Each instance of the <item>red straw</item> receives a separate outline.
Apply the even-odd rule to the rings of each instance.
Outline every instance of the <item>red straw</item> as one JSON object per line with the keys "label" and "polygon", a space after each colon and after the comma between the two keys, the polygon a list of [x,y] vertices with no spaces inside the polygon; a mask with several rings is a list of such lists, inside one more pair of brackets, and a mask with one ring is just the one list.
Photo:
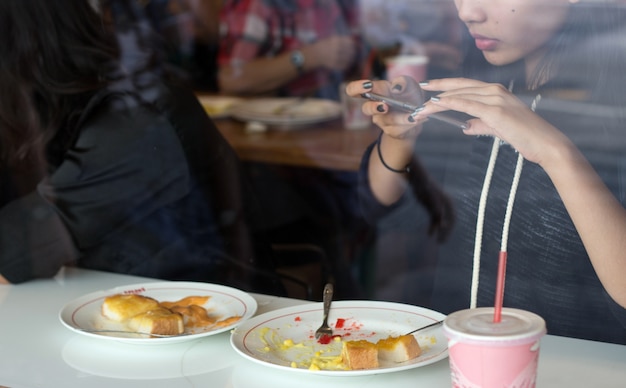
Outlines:
{"label": "red straw", "polygon": [[495,297],[495,305],[493,323],[501,323],[501,314],[503,303],[504,292],[505,278],[506,269],[507,253],[506,251],[500,251],[499,256],[497,278]]}

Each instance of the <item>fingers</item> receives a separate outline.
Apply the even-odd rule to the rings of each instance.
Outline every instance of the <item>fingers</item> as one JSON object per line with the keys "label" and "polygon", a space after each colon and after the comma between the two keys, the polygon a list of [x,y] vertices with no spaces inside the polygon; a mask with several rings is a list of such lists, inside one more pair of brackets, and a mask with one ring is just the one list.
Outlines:
{"label": "fingers", "polygon": [[[417,130],[422,122],[427,120],[427,118],[412,118],[408,113],[391,110],[389,106],[384,102],[372,101],[363,99],[362,110],[364,114],[372,117],[372,122],[379,127],[389,135],[398,138],[404,138],[408,136],[417,136]],[[393,94],[395,98],[399,94],[408,93],[409,88],[407,84],[407,80],[402,77],[392,82],[381,80],[382,81],[360,80],[350,82],[346,87],[346,93],[351,96],[358,97],[363,93],[370,92],[388,96]],[[417,87],[417,83],[413,81],[414,87]]]}
{"label": "fingers", "polygon": [[373,81],[364,79],[360,80],[353,81],[348,83],[346,87],[346,93],[353,97],[357,97],[366,92],[372,91],[374,85]]}
{"label": "fingers", "polygon": [[418,119],[437,113],[447,111],[455,111],[465,113],[471,116],[478,117],[488,109],[494,101],[489,101],[489,97],[484,97],[473,94],[460,94],[449,96],[441,95],[434,97],[423,105],[423,108],[413,116]]}
{"label": "fingers", "polygon": [[465,78],[447,78],[445,79],[436,79],[425,82],[420,83],[421,88],[428,91],[448,91],[460,89],[486,87],[484,86],[491,85],[484,82]]}
{"label": "fingers", "polygon": [[[353,81],[347,84],[345,93],[353,97],[361,97],[362,94],[368,92],[380,92],[381,90],[388,91],[389,88],[386,81],[356,80],[358,81]],[[387,113],[389,109],[384,103],[376,102],[363,99],[362,112],[369,116],[378,115]]]}

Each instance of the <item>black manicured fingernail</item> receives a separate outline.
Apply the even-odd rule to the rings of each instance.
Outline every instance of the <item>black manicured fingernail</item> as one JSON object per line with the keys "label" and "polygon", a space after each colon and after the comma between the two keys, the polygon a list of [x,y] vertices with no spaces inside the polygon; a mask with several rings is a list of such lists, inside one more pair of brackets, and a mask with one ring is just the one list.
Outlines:
{"label": "black manicured fingernail", "polygon": [[413,116],[409,116],[408,119],[409,122],[414,123],[416,121],[414,117]]}
{"label": "black manicured fingernail", "polygon": [[396,91],[400,91],[402,90],[402,86],[398,84],[394,85],[392,89]]}
{"label": "black manicured fingernail", "polygon": [[366,89],[371,89],[373,87],[373,83],[369,81],[362,83],[362,87]]}
{"label": "black manicured fingernail", "polygon": [[376,109],[378,110],[376,111],[383,113],[381,112],[385,112],[385,108],[383,104],[379,104]]}

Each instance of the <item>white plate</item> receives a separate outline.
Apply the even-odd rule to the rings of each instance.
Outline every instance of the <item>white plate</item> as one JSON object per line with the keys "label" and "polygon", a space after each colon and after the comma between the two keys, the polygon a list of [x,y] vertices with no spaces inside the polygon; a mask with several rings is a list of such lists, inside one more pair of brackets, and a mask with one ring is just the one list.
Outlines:
{"label": "white plate", "polygon": [[218,118],[224,118],[230,116],[233,109],[244,100],[241,98],[229,96],[207,95],[198,95],[197,97],[204,109],[210,117],[217,119]]}
{"label": "white plate", "polygon": [[339,103],[331,100],[310,98],[305,99],[293,98],[265,98],[248,100],[237,105],[232,112],[232,116],[237,119],[244,121],[254,121],[269,125],[286,126],[295,126],[306,125],[326,121],[337,118],[341,115],[341,107]]}
{"label": "white plate", "polygon": [[[212,335],[230,330],[252,317],[255,313],[257,308],[256,300],[248,294],[235,288],[205,283],[193,282],[154,282],[117,287],[109,290],[95,292],[76,299],[62,308],[59,314],[60,321],[69,329],[83,335],[103,339],[139,344],[159,345],[191,340]],[[211,296],[204,306],[210,314],[223,319],[234,316],[241,316],[240,320],[229,325],[215,328],[197,328],[192,334],[162,338],[150,338],[145,336],[120,333],[90,333],[82,330],[129,330],[124,325],[106,319],[101,313],[101,306],[105,297],[113,294],[139,294],[151,297],[159,301],[176,301],[188,296]]]}
{"label": "white plate", "polygon": [[[314,337],[314,332],[322,322],[322,302],[272,311],[255,317],[238,326],[231,336],[231,344],[236,351],[246,358],[264,365],[290,371],[338,376],[368,375],[392,372],[425,366],[448,357],[447,340],[439,326],[415,335],[423,351],[419,357],[403,363],[385,364],[376,369],[358,370],[309,370],[308,366],[317,351],[323,351],[323,356],[335,356],[340,354],[341,341],[332,341],[327,345],[318,343]],[[397,303],[366,301],[337,301],[332,303],[329,319],[329,323],[334,330],[334,334],[340,334],[344,340],[354,340],[365,339],[372,342],[391,336],[398,336],[425,325],[443,319],[445,315],[425,308]],[[299,345],[285,348],[283,340],[290,340]],[[337,329],[338,319],[344,319],[343,328]],[[293,362],[298,367],[291,367]]]}

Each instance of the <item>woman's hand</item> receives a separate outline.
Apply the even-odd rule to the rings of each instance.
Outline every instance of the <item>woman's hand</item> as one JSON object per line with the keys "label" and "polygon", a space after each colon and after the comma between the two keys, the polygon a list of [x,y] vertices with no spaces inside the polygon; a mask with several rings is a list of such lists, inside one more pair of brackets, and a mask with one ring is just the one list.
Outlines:
{"label": "woman's hand", "polygon": [[532,110],[500,84],[491,84],[469,79],[456,78],[450,79],[431,80],[426,84],[422,84],[422,89],[430,91],[444,91],[425,104],[424,109],[417,114],[417,118],[424,118],[431,114],[447,110],[452,110],[466,113],[476,118],[469,120],[464,133],[470,135],[493,135],[508,143],[524,156],[528,160],[542,165],[549,162],[551,146],[557,146],[570,143],[565,136],[557,129],[537,115]]}
{"label": "woman's hand", "polygon": [[[386,135],[396,139],[403,139],[410,138],[413,140],[419,134],[420,124],[427,119],[423,119],[412,117],[409,113],[397,111],[391,111],[389,106],[383,102],[369,101],[364,99],[362,110],[365,114],[372,117],[372,121],[385,132]],[[362,80],[350,82],[346,88],[346,93],[351,96],[356,97],[360,97],[362,93],[371,92],[392,98],[419,106],[423,103],[423,93],[418,83],[410,77],[399,77],[390,82],[385,80],[377,81]]]}
{"label": "woman's hand", "polygon": [[[365,114],[372,117],[372,121],[384,131],[384,135],[377,142],[375,151],[370,154],[368,169],[369,182],[373,193],[379,202],[388,205],[398,200],[407,188],[407,174],[396,172],[401,171],[412,162],[415,139],[419,133],[421,121],[414,119],[409,113],[392,111],[386,103],[364,100],[362,110]],[[423,103],[423,94],[417,82],[407,77],[399,77],[391,82],[362,80],[349,83],[346,88],[346,93],[351,96],[360,97],[362,93],[371,92],[409,102],[417,106]],[[388,166],[393,167],[396,171],[389,170]],[[383,156],[385,163],[380,160]]]}

